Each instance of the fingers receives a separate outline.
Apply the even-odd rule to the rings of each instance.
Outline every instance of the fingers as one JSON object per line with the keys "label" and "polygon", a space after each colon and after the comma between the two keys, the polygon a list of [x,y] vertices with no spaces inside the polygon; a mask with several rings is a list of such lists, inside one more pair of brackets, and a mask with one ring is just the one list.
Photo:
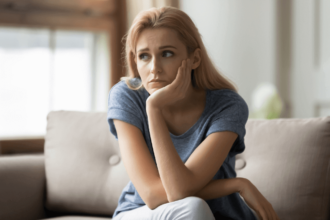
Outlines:
{"label": "fingers", "polygon": [[256,215],[258,216],[258,220],[279,220],[279,218],[273,208],[271,204],[265,198],[261,198],[262,202],[260,202],[257,206],[253,207],[253,211],[254,210]]}
{"label": "fingers", "polygon": [[182,97],[184,97],[188,89],[191,82],[191,75],[190,75],[192,63],[191,62],[188,58],[187,60],[183,60],[181,66],[179,67],[177,76],[175,80],[174,85],[175,90],[177,90],[177,94],[178,94]]}
{"label": "fingers", "polygon": [[258,218],[258,220],[279,220],[279,218],[275,212],[271,203],[267,201],[267,200],[259,191],[250,181],[247,181],[240,193],[249,207],[254,210]]}
{"label": "fingers", "polygon": [[279,220],[279,218],[275,211],[270,203],[266,204],[258,213],[257,211],[258,217],[259,218],[261,219],[259,220]]}
{"label": "fingers", "polygon": [[270,205],[272,204],[268,202],[269,212],[270,213],[269,217],[270,215],[269,219],[274,220],[279,220],[279,218],[272,205]]}
{"label": "fingers", "polygon": [[183,60],[181,64],[181,65],[178,69],[178,71],[176,77],[172,83],[174,89],[176,89],[180,87],[183,80]]}
{"label": "fingers", "polygon": [[176,79],[177,81],[175,83],[175,88],[181,89],[182,88],[184,84],[185,74],[185,64],[186,66],[185,60],[183,60],[181,65],[178,70],[178,73]]}
{"label": "fingers", "polygon": [[261,203],[262,205],[262,219],[271,220],[278,220],[278,217],[277,217],[275,212],[273,208],[271,203],[261,194],[261,195],[263,202]]}
{"label": "fingers", "polygon": [[185,68],[184,73],[185,71],[184,76],[185,74],[184,79],[184,91],[186,91],[191,83],[191,74],[190,76],[191,70],[191,66],[192,66],[190,58],[189,60],[188,58],[185,62]]}

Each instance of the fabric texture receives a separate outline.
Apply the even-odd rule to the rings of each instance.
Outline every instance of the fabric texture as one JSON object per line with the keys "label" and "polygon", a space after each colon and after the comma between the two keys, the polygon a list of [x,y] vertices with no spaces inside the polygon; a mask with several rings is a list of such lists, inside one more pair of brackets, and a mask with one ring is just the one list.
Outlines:
{"label": "fabric texture", "polygon": [[[244,137],[246,132],[245,127],[248,117],[249,112],[247,104],[241,96],[234,91],[227,89],[220,90],[207,90],[206,97],[206,103],[204,111],[198,121],[189,129],[184,134],[178,135],[170,134],[174,146],[183,162],[186,162],[189,157],[207,136],[215,132],[226,131],[231,131],[237,133],[238,137],[234,143],[228,155],[223,164],[212,179],[236,178],[235,165],[235,155],[242,153],[245,149]],[[124,81],[121,81],[112,87],[109,93],[107,117],[110,131],[118,141],[116,129],[112,119],[117,119],[132,124],[141,130],[149,150],[156,165],[157,166],[149,132],[148,121],[146,110],[146,101],[149,94],[144,88],[137,90],[133,90],[129,89]],[[240,193],[233,193],[233,194],[223,197],[206,201],[216,218],[239,219],[255,220],[256,218],[250,209],[238,194]],[[131,181],[124,187],[118,201],[118,205],[114,213],[113,218],[121,212],[138,208],[145,205]],[[137,83],[140,79],[134,78],[132,84]]]}
{"label": "fabric texture", "polygon": [[152,210],[146,205],[140,207],[129,211],[119,213],[113,220],[132,220],[130,219],[139,220],[188,220],[186,219],[193,220],[214,220],[215,218],[207,203],[202,199],[198,197],[190,196],[192,197],[187,197],[183,199],[161,205],[156,208]]}
{"label": "fabric texture", "polygon": [[45,213],[43,205],[44,200],[45,180],[44,155],[40,154],[33,154],[11,155],[9,156],[0,154],[0,219],[4,220],[8,219],[12,220],[31,219],[40,219],[45,217]]}
{"label": "fabric texture", "polygon": [[237,177],[243,177],[251,181],[263,195],[272,205],[281,220],[308,220],[306,219],[321,220],[330,219],[330,116],[325,117],[313,118],[282,118],[269,120],[257,119],[249,119],[246,125],[246,130],[245,143],[247,147],[243,153],[236,156],[236,165],[240,161],[246,164],[238,169],[236,169]]}
{"label": "fabric texture", "polygon": [[46,190],[45,207],[52,212],[73,213],[111,216],[117,206],[117,202],[123,188],[129,181],[129,179],[122,161],[120,159],[120,153],[118,142],[115,138],[109,131],[106,112],[94,112],[64,111],[51,111],[47,117],[47,132],[45,138],[45,147],[44,152],[45,158]]}

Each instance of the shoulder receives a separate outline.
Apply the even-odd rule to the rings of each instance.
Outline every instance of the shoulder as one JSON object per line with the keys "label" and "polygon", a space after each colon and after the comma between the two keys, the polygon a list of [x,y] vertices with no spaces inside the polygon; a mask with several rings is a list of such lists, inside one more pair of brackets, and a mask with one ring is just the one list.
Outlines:
{"label": "shoulder", "polygon": [[235,91],[228,89],[222,89],[218,90],[211,90],[211,109],[215,112],[222,113],[223,116],[229,116],[229,114],[234,118],[235,118],[240,121],[244,121],[247,120],[249,113],[248,105],[241,95]]}
{"label": "shoulder", "polygon": [[211,94],[212,104],[217,107],[225,105],[234,105],[234,106],[247,108],[247,104],[240,94],[232,90],[228,89],[222,89],[220,90],[211,90]]}
{"label": "shoulder", "polygon": [[212,97],[218,100],[228,101],[239,102],[245,102],[243,98],[240,95],[240,94],[235,91],[228,89],[221,89],[217,90],[211,90]]}
{"label": "shoulder", "polygon": [[[144,99],[145,97],[144,89],[134,90],[130,89],[125,82],[126,81],[121,81],[116,84],[110,89],[108,103],[110,107],[111,104],[120,103],[135,103],[140,101]],[[138,79],[132,79],[131,81],[134,86],[134,84],[135,82],[136,84]]]}
{"label": "shoulder", "polygon": [[[110,94],[114,96],[118,95],[131,95],[136,94],[140,92],[140,90],[133,90],[128,87],[125,81],[119,81],[118,83],[113,86],[110,90]],[[137,79],[132,79],[131,81],[133,85],[137,82]]]}
{"label": "shoulder", "polygon": [[130,89],[124,81],[120,81],[112,87],[109,93],[108,104],[108,108],[107,117],[110,128],[111,133],[118,139],[116,129],[114,123],[114,119],[120,120],[131,124],[139,128],[143,133],[143,121],[144,119],[146,90],[144,89],[138,90],[134,90]]}

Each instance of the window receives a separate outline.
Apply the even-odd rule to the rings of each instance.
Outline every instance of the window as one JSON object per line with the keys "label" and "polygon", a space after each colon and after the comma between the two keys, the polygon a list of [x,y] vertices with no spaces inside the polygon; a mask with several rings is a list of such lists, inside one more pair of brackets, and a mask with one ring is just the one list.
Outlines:
{"label": "window", "polygon": [[109,63],[108,38],[106,32],[77,31],[8,27],[0,27],[0,139],[23,137],[42,137],[46,134],[47,114],[51,111],[61,110],[84,111],[107,111],[107,98],[109,90]]}

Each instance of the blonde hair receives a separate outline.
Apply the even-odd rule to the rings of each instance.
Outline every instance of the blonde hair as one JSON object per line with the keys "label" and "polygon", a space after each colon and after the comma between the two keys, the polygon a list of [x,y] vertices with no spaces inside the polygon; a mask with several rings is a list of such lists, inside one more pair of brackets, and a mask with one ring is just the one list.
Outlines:
{"label": "blonde hair", "polygon": [[174,7],[166,6],[167,7],[153,8],[140,12],[135,18],[128,32],[123,38],[123,42],[125,45],[125,50],[123,53],[125,60],[125,67],[128,68],[128,76],[121,77],[120,80],[124,81],[130,89],[137,90],[143,87],[142,82],[138,85],[132,86],[131,79],[140,78],[134,58],[136,54],[136,44],[140,33],[147,28],[157,28],[164,27],[172,29],[179,33],[180,38],[187,48],[188,55],[192,54],[199,47],[201,51],[201,60],[200,64],[193,72],[194,76],[192,76],[194,79],[193,84],[195,87],[213,90],[220,89],[230,89],[237,92],[237,89],[232,82],[221,74],[216,68],[209,57],[202,41],[200,33],[191,19],[186,13]]}

